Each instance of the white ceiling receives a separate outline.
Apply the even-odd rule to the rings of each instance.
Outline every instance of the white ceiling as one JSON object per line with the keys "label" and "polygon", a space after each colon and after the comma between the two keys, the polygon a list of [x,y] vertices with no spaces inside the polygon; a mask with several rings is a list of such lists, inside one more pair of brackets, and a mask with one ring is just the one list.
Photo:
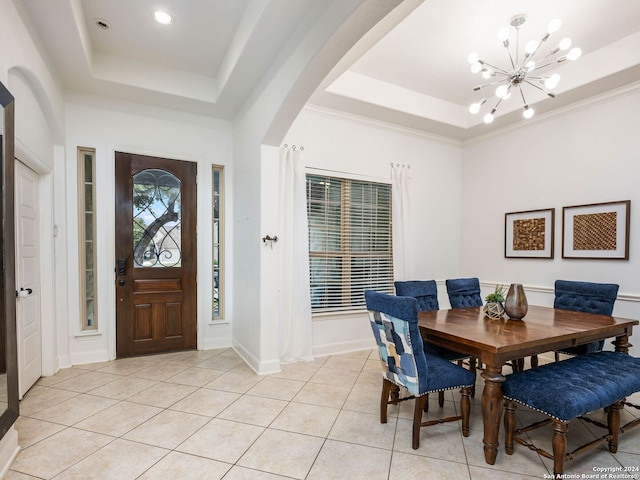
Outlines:
{"label": "white ceiling", "polygon": [[[517,14],[525,14],[528,20],[520,29],[521,43],[544,36],[548,22],[556,17],[563,21],[562,28],[548,39],[550,47],[568,35],[584,54],[575,62],[565,62],[556,69],[562,78],[553,100],[532,88],[524,90],[528,102],[536,111],[536,116],[580,102],[616,88],[626,88],[640,80],[640,0],[427,0],[384,36],[373,33],[354,48],[343,63],[332,72],[309,102],[462,140],[521,121],[522,100],[516,96],[501,105],[493,125],[482,124],[482,114],[471,116],[467,105],[481,98],[482,92],[473,93],[473,87],[482,82],[478,74],[471,74],[466,58],[474,50],[489,63],[506,68],[509,59],[495,33]],[[66,89],[99,94],[223,118],[232,119],[247,98],[271,72],[284,45],[305,17],[326,7],[327,0],[22,0],[27,21],[31,22]],[[151,19],[154,6],[162,6],[176,17],[172,26],[160,26]],[[96,18],[108,22],[112,28],[106,31],[95,26]]]}

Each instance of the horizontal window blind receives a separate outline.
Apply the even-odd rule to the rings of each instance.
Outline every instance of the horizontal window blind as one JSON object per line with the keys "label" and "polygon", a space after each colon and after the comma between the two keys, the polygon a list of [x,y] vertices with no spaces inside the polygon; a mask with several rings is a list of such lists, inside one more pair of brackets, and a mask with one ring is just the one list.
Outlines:
{"label": "horizontal window blind", "polygon": [[393,274],[391,220],[391,185],[325,176],[307,175],[307,209],[308,213],[311,299],[313,312],[328,312],[361,309],[365,307],[364,290],[371,289],[382,292],[393,292]]}

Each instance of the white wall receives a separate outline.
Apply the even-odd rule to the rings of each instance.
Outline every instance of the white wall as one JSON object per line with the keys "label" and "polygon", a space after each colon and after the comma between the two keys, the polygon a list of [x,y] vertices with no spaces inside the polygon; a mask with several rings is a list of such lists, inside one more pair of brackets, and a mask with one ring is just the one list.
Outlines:
{"label": "white wall", "polygon": [[[386,125],[310,107],[304,109],[293,124],[285,138],[286,143],[304,147],[305,164],[310,169],[323,169],[327,175],[348,176],[386,183],[391,181],[391,162],[410,165],[412,213],[411,222],[415,279],[442,279],[457,275],[459,269],[460,231],[462,152],[459,144]],[[373,342],[366,312],[348,315],[324,315],[314,317],[313,340],[314,354],[319,355],[371,347]],[[440,292],[440,300],[444,307],[448,305],[445,293]]]}
{"label": "white wall", "polygon": [[[77,94],[70,95],[66,110],[67,144],[65,173],[66,189],[66,231],[68,254],[68,332],[70,340],[67,361],[70,365],[115,359],[115,287],[114,268],[115,262],[114,239],[115,224],[114,213],[115,203],[114,186],[115,166],[114,151],[120,151],[197,162],[198,180],[197,194],[198,208],[198,348],[230,347],[233,313],[233,289],[226,291],[225,322],[212,323],[212,269],[207,267],[212,265],[212,164],[225,166],[226,202],[226,223],[225,236],[226,265],[225,278],[230,286],[233,281],[233,222],[234,214],[231,200],[234,171],[231,152],[232,135],[230,122],[122,102],[110,99]],[[78,293],[79,278],[77,247],[78,230],[77,217],[77,150],[78,146],[96,148],[97,216],[100,220],[97,225],[98,275],[98,335],[81,333]]]}
{"label": "white wall", "polygon": [[[465,146],[463,152],[462,199],[461,273],[494,283],[521,283],[526,287],[540,287],[531,295],[532,303],[551,305],[553,301],[553,285],[556,278],[620,284],[619,296],[614,309],[614,315],[640,319],[640,244],[637,240],[640,233],[640,192],[638,188],[640,140],[640,91],[636,88],[565,113],[535,122],[526,127]],[[562,207],[631,199],[630,241],[629,260],[588,260],[562,259]],[[504,259],[504,213],[555,207],[555,259]],[[640,354],[640,340],[636,340],[635,354]],[[640,339],[640,327],[634,336]]]}

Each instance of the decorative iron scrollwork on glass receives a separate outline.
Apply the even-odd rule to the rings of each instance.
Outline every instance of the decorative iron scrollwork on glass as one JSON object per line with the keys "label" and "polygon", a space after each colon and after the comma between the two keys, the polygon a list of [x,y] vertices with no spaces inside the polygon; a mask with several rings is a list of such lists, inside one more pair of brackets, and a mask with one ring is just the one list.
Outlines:
{"label": "decorative iron scrollwork on glass", "polygon": [[133,175],[133,229],[134,267],[179,267],[181,263],[181,182],[174,174],[158,169],[147,169]]}

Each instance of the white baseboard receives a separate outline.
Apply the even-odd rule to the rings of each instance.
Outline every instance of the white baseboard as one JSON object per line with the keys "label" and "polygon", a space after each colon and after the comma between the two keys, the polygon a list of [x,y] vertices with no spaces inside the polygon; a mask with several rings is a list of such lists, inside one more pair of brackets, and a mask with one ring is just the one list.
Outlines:
{"label": "white baseboard", "polygon": [[351,352],[372,349],[377,347],[373,338],[369,339],[363,339],[337,343],[321,345],[317,345],[313,347],[313,355],[319,357],[338,354],[342,354]]}
{"label": "white baseboard", "polygon": [[20,449],[18,442],[18,433],[13,424],[8,430],[0,441],[0,478],[5,478]]}

